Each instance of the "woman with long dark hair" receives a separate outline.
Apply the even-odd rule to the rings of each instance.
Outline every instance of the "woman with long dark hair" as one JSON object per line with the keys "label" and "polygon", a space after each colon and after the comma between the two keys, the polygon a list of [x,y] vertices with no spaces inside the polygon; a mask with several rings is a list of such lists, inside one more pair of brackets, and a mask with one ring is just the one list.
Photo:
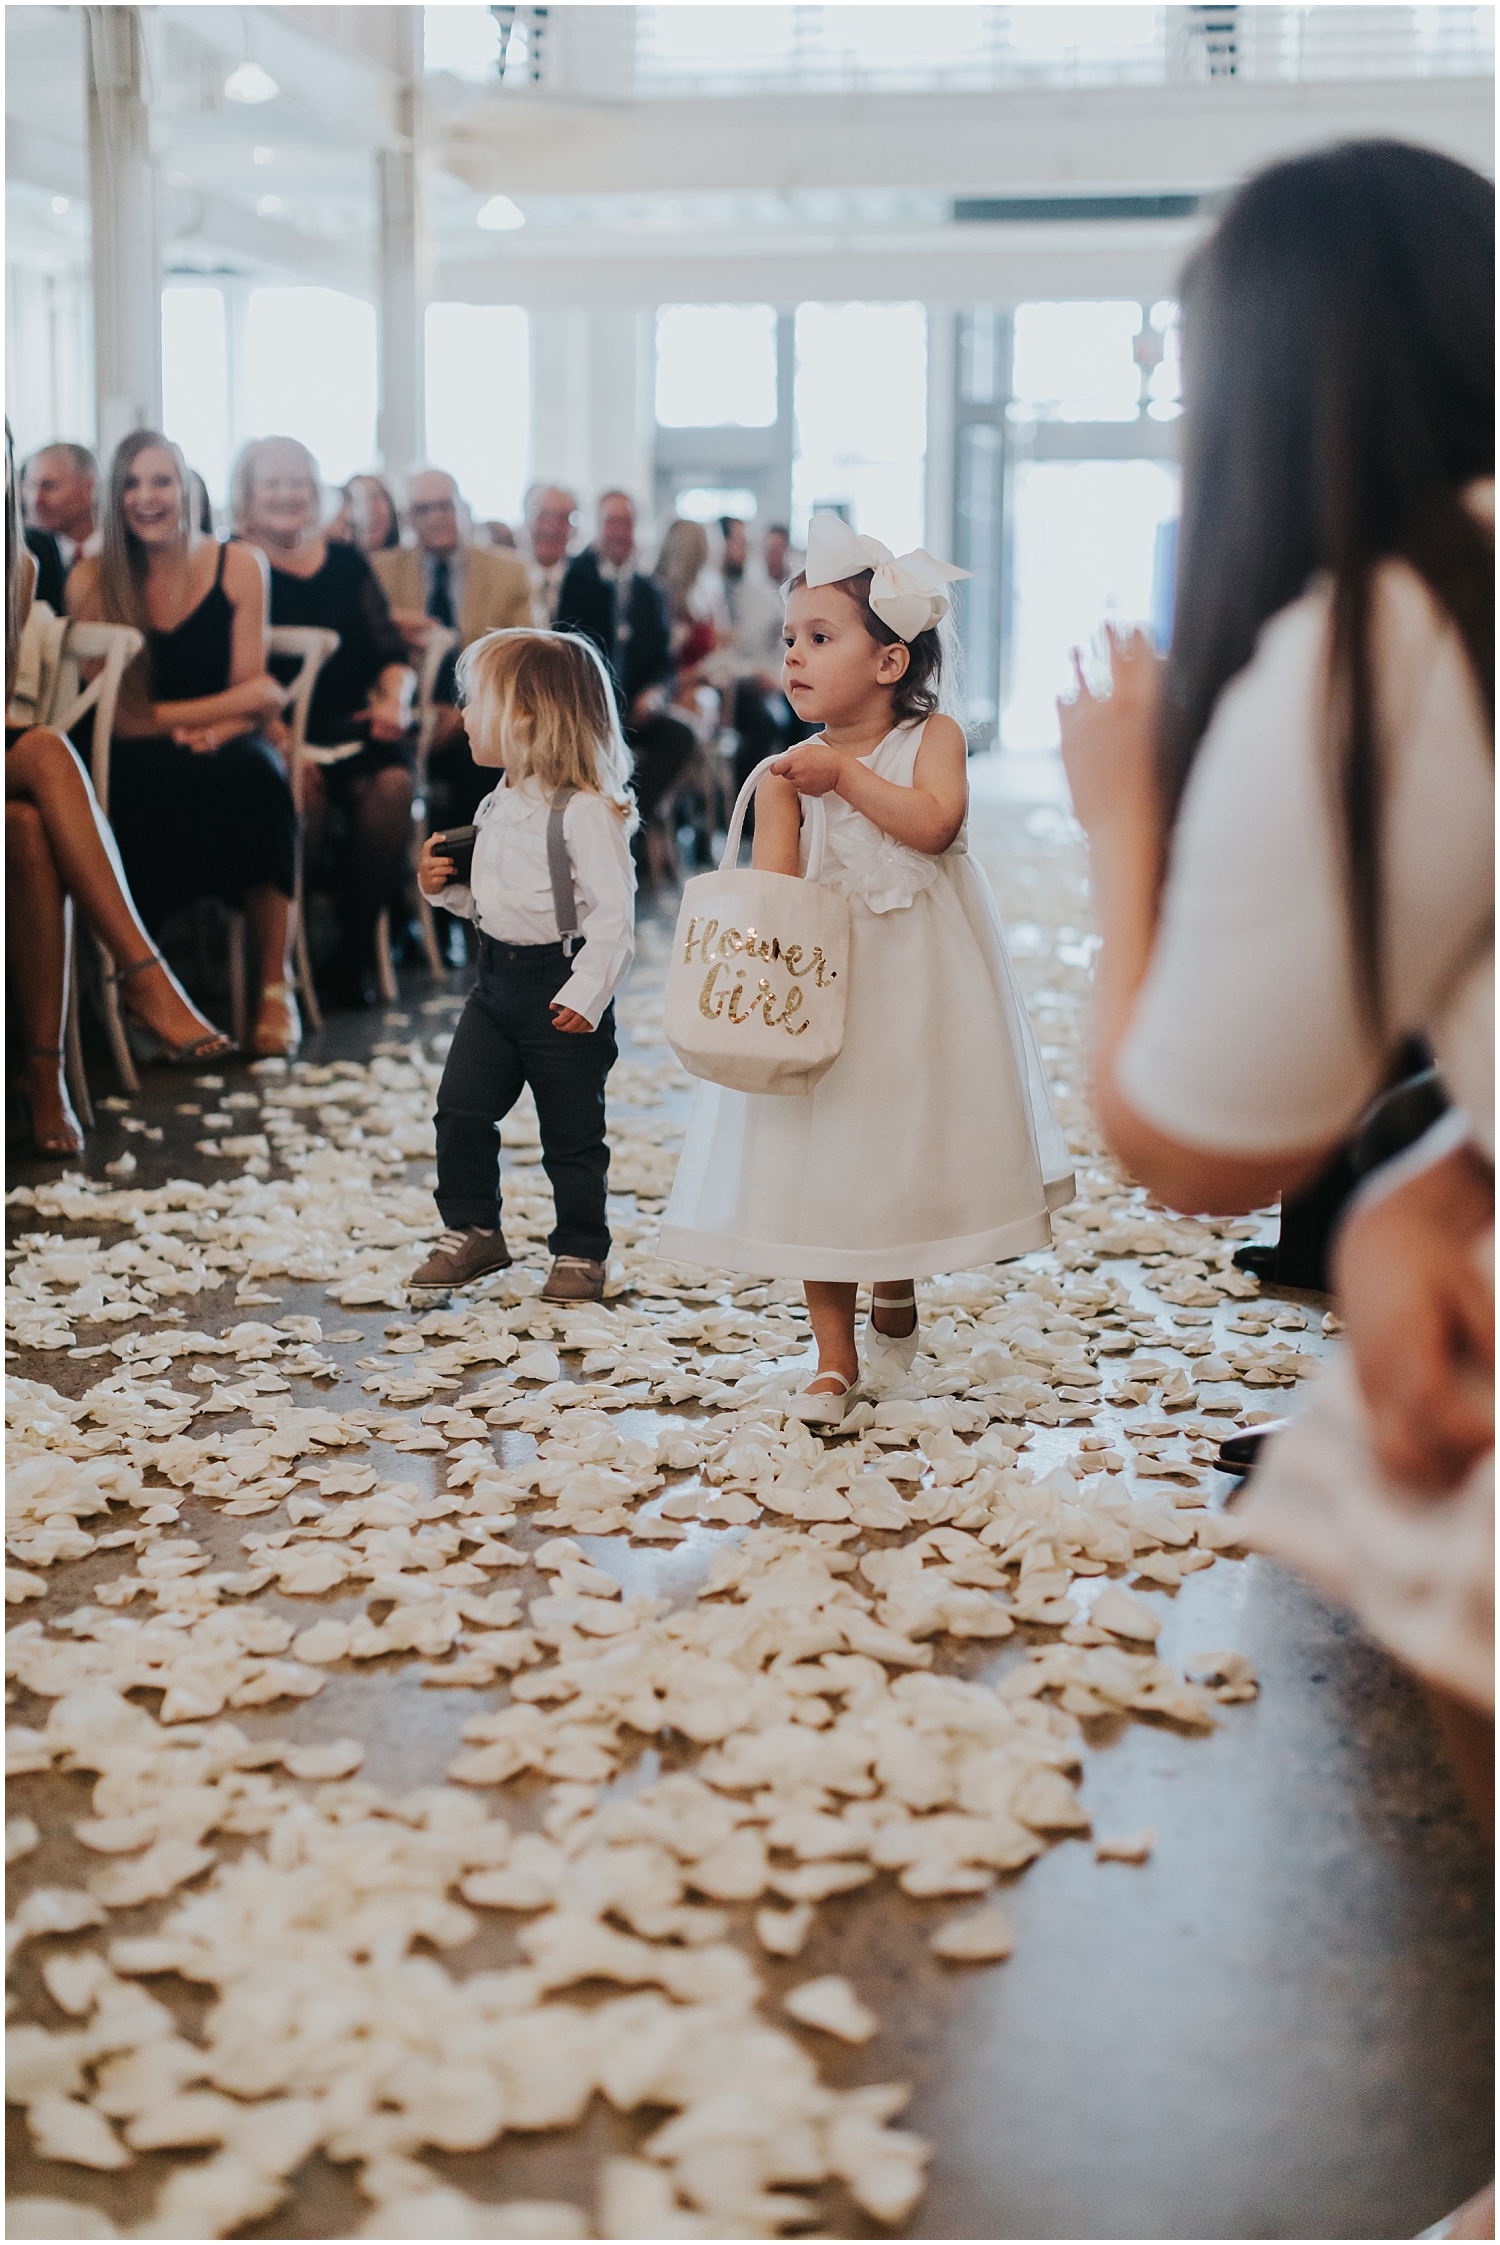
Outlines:
{"label": "woman with long dark hair", "polygon": [[178,448],[156,431],[137,430],[121,442],[111,463],[100,556],[76,565],[68,584],[69,611],[81,619],[134,625],[146,633],[146,651],[127,675],[116,716],[111,761],[110,813],[125,868],[146,925],[154,936],[173,910],[209,894],[245,912],[254,939],[260,984],[253,1049],[263,1055],[285,1055],[300,1042],[300,1022],[289,976],[290,917],[295,887],[296,818],[284,763],[257,728],[283,706],[287,691],[270,675],[267,571],[255,551],[205,538],[192,521],[188,473]]}
{"label": "woman with long dark hair", "polygon": [[[36,1152],[46,1156],[73,1156],[83,1149],[83,1134],[68,1098],[63,1075],[63,1029],[75,902],[115,960],[126,1015],[154,1033],[169,1058],[199,1066],[229,1051],[229,1042],[196,1010],[150,943],[124,878],[113,836],[99,809],[88,775],[68,740],[49,726],[6,730],[6,960],[27,1041],[21,1081]],[[9,422],[5,429],[6,694],[14,689],[23,636],[33,600],[36,565],[25,544]]]}
{"label": "woman with long dark hair", "polygon": [[[1429,1042],[1455,1106],[1436,1133],[1371,1181],[1340,1242],[1339,1274],[1352,1345],[1293,1428],[1271,1441],[1241,1513],[1250,1539],[1310,1575],[1425,1680],[1477,1810],[1493,1790],[1493,1281],[1484,1264],[1493,1224],[1494,202],[1488,182],[1437,152],[1373,141],[1278,164],[1244,187],[1184,277],[1184,501],[1174,638],[1164,676],[1141,640],[1112,641],[1112,695],[1080,691],[1061,711],[1065,761],[1089,851],[1103,946],[1098,965],[1095,1098],[1111,1147],[1170,1206],[1228,1212],[1252,1209],[1314,1180],[1352,1128],[1409,1035]],[[1447,2235],[1493,2236],[1492,2194],[1453,2219]]]}

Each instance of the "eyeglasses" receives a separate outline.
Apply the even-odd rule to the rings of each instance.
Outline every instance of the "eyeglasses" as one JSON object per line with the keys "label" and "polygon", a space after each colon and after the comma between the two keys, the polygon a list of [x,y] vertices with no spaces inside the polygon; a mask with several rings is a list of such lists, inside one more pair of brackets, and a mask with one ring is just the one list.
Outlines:
{"label": "eyeglasses", "polygon": [[413,504],[410,509],[411,516],[415,520],[437,515],[456,515],[456,504],[451,498]]}

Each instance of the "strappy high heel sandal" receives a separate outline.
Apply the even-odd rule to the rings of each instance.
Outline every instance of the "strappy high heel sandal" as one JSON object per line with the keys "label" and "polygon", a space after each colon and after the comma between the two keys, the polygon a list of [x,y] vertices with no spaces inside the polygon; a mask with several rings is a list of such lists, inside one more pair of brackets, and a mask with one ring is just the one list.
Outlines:
{"label": "strappy high heel sandal", "polygon": [[857,1382],[846,1378],[838,1372],[830,1370],[816,1375],[817,1380],[834,1379],[842,1382],[838,1392],[817,1393],[812,1386],[798,1394],[788,1406],[788,1415],[812,1426],[835,1426],[841,1423],[854,1404]]}
{"label": "strappy high heel sandal", "polygon": [[120,1001],[123,1014],[132,1025],[145,1030],[156,1039],[163,1058],[171,1065],[182,1067],[199,1065],[226,1055],[233,1050],[233,1040],[208,1024],[201,1033],[174,1044],[138,1011],[133,1008],[123,994],[126,984],[157,966],[171,979],[170,970],[159,953],[153,953],[114,972],[108,978],[122,994]]}
{"label": "strappy high heel sandal", "polygon": [[[60,1089],[65,1121],[59,1129],[43,1134],[36,1129],[34,1104],[28,1091],[18,1087],[18,1094],[25,1108],[34,1152],[43,1157],[52,1158],[82,1155],[85,1146],[84,1134],[72,1110],[65,1086]],[[39,1057],[60,1062],[64,1057],[64,1048],[33,1048],[26,1054],[26,1066]]]}
{"label": "strappy high heel sandal", "polygon": [[880,1308],[894,1310],[910,1307],[915,1314],[917,1303],[913,1292],[898,1296],[872,1296],[872,1304],[864,1335],[864,1356],[867,1369],[871,1376],[888,1379],[901,1378],[909,1373],[918,1350],[920,1335],[919,1322],[914,1313],[913,1326],[910,1334],[897,1336],[882,1333],[874,1323],[875,1310]]}
{"label": "strappy high heel sandal", "polygon": [[[254,1052],[261,1057],[289,1057],[297,1052],[302,1040],[302,1023],[295,995],[288,984],[283,981],[263,986],[252,1042]],[[280,1012],[280,1021],[266,1019],[269,1007]]]}

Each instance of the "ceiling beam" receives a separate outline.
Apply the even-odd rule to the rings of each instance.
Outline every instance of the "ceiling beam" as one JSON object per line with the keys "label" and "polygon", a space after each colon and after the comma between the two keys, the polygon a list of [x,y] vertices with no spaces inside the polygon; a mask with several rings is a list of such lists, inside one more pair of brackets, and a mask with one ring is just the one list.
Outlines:
{"label": "ceiling beam", "polygon": [[575,256],[554,253],[553,244],[537,241],[539,254],[445,260],[438,269],[437,296],[447,300],[543,307],[606,303],[648,305],[675,301],[764,302],[788,309],[805,300],[837,300],[1013,303],[1041,298],[1163,298],[1173,295],[1183,262],[1208,223],[1078,228],[1048,224],[1029,228],[973,226],[923,238],[845,240],[809,253],[800,234],[783,249],[769,244],[735,257],[710,242],[690,252],[630,255],[621,245]]}
{"label": "ceiling beam", "polygon": [[939,186],[954,192],[1205,190],[1236,180],[1275,158],[1353,135],[1392,135],[1437,147],[1487,172],[1494,166],[1494,79],[1448,79],[1289,84],[1230,81],[1087,91],[877,94],[822,98],[751,96],[618,103],[571,101],[522,92],[488,92],[432,128],[436,160],[479,192],[575,194]]}

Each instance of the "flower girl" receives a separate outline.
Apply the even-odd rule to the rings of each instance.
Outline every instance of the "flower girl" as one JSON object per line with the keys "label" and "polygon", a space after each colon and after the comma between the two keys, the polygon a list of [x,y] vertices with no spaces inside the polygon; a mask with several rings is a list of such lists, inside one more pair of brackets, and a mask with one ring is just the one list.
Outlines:
{"label": "flower girl", "polygon": [[1073,1197],[1072,1171],[987,880],[966,853],[967,748],[960,726],[939,712],[947,581],[963,574],[918,551],[900,558],[827,511],[813,516],[805,572],[789,588],[783,685],[796,715],[824,729],[775,763],[758,789],[754,865],[795,876],[808,864],[799,797],[823,796],[828,817],[822,880],[849,899],[851,927],[844,1046],[808,1095],[756,1095],[700,1083],[661,1236],[660,1253],[677,1260],[804,1280],[819,1371],[792,1408],[807,1423],[836,1426],[851,1407],[860,1373],[854,1318],[859,1283],[873,1287],[864,1361],[877,1385],[905,1375],[918,1348],[914,1279],[1022,1255],[1050,1244],[1049,1212]]}

